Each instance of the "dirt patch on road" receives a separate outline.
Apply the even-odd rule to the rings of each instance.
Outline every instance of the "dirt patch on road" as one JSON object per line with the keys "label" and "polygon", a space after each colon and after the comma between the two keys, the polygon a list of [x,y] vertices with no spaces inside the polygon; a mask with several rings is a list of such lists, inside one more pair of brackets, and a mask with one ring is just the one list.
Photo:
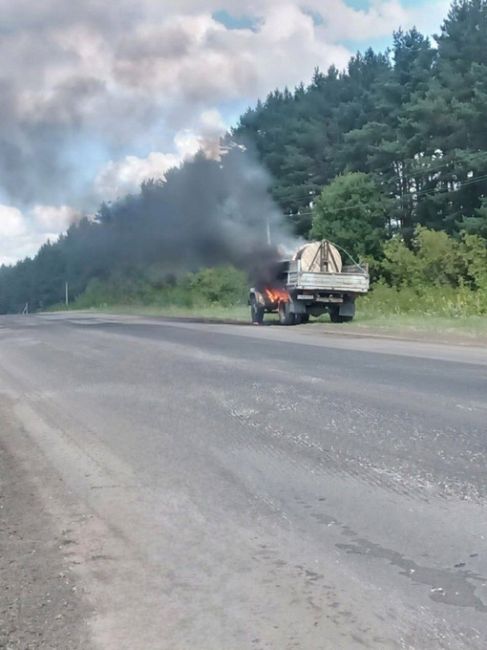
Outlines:
{"label": "dirt patch on road", "polygon": [[[64,650],[86,650],[92,647],[86,622],[90,613],[63,558],[63,540],[56,537],[49,514],[45,511],[27,472],[13,455],[8,451],[0,439],[0,650],[36,650],[41,649]],[[15,426],[3,417],[0,411],[0,426],[5,437],[14,440],[16,435]]]}

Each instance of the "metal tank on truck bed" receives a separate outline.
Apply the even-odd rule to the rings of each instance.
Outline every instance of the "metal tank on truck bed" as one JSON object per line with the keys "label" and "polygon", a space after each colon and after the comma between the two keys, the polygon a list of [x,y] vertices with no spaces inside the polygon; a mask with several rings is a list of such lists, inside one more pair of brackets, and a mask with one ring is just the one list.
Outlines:
{"label": "metal tank on truck bed", "polygon": [[309,242],[298,249],[291,258],[281,263],[275,281],[269,285],[253,287],[250,291],[249,299],[252,321],[259,324],[263,322],[265,313],[278,312],[280,322],[285,325],[290,325],[309,322],[310,316],[317,317],[328,312],[333,323],[340,323],[352,321],[355,314],[355,301],[357,296],[366,294],[369,289],[369,279],[368,268],[364,265],[344,266],[338,248],[327,240]]}

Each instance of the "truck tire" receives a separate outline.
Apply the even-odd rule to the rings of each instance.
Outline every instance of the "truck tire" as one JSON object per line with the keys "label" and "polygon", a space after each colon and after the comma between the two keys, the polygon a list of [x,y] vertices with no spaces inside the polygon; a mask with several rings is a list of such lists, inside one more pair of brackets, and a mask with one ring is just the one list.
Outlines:
{"label": "truck tire", "polygon": [[288,326],[296,324],[296,319],[295,315],[290,310],[288,302],[280,301],[278,308],[279,320],[280,324]]}
{"label": "truck tire", "polygon": [[310,315],[308,314],[301,314],[300,317],[300,322],[301,324],[305,324],[309,323],[310,317]]}
{"label": "truck tire", "polygon": [[252,323],[260,325],[263,323],[264,317],[264,308],[257,303],[255,297],[252,297],[250,306],[251,314],[251,319]]}

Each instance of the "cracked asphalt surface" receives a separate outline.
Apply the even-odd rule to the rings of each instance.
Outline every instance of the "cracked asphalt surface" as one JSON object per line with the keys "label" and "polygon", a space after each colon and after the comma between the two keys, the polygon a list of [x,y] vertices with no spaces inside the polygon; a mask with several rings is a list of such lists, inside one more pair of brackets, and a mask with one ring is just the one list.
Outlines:
{"label": "cracked asphalt surface", "polygon": [[[126,650],[331,650],[363,648],[455,649],[487,647],[487,349],[327,334],[313,326],[259,328],[72,313],[0,318],[0,511],[1,533],[0,648],[73,648]],[[26,562],[12,562],[26,547],[19,540],[34,536],[39,542]],[[32,636],[41,624],[41,643]]]}

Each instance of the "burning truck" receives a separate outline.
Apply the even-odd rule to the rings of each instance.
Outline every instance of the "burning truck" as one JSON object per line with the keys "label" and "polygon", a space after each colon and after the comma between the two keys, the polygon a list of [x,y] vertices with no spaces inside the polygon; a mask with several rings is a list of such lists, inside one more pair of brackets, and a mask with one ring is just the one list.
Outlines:
{"label": "burning truck", "polygon": [[307,323],[311,316],[316,317],[328,312],[333,323],[343,323],[353,320],[355,313],[355,301],[358,296],[366,294],[369,289],[369,277],[367,265],[343,265],[342,258],[336,246],[327,240],[310,242],[302,246],[289,258],[276,263],[272,281],[258,283],[250,289],[249,300],[252,322],[261,325],[266,313],[278,313],[280,323],[284,325]]}

